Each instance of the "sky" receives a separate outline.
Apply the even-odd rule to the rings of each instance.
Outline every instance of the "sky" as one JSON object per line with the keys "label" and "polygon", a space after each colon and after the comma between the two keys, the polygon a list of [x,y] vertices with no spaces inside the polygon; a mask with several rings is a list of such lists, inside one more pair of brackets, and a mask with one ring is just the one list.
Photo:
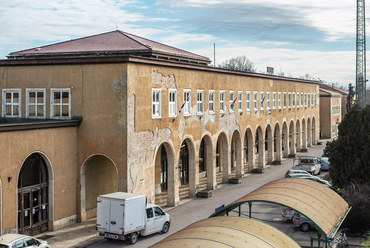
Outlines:
{"label": "sky", "polygon": [[34,0],[30,1],[20,0],[0,0],[0,59],[5,59],[9,53],[17,51],[111,31],[116,29],[201,55],[209,57],[216,66],[229,59],[245,55],[255,66],[257,72],[266,73],[267,67],[274,67],[274,73],[301,79],[307,75],[312,79],[346,87],[351,83],[355,86],[356,62],[356,0],[226,0],[79,0]]}

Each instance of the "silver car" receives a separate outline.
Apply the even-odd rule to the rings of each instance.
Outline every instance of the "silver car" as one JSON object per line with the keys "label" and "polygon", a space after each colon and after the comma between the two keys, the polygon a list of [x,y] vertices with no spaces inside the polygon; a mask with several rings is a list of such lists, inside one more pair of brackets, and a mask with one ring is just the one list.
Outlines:
{"label": "silver car", "polygon": [[301,175],[303,174],[307,176],[313,176],[310,173],[304,170],[288,170],[285,174],[285,178],[294,177],[294,175],[300,174]]}
{"label": "silver car", "polygon": [[315,224],[305,216],[304,215],[297,212],[295,212],[293,216],[293,224],[301,229],[301,231],[306,232],[314,228],[316,228]]}
{"label": "silver car", "polygon": [[22,247],[22,248],[26,247],[30,247],[35,248],[35,247],[46,248],[50,248],[48,242],[25,235],[19,234],[5,234],[0,237],[0,248],[15,248]]}
{"label": "silver car", "polygon": [[292,209],[288,207],[283,207],[282,212],[282,217],[287,220],[292,221],[293,219],[293,215],[294,217],[295,210]]}

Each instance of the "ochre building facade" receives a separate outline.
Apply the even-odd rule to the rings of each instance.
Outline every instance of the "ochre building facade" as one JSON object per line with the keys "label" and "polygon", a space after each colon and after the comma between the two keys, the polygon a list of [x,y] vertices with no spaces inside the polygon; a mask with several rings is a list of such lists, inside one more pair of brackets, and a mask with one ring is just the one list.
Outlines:
{"label": "ochre building facade", "polygon": [[[315,145],[319,137],[319,82],[252,73],[227,70],[208,66],[210,61],[206,58],[119,31],[103,34],[9,54],[8,60],[0,61],[0,83],[2,90],[2,121],[0,129],[3,162],[1,166],[1,232],[19,232],[32,234],[55,229],[96,216],[96,197],[101,194],[122,191],[145,194],[149,202],[158,203],[158,195],[166,199],[164,205],[177,206],[183,197],[194,197],[201,189],[201,182],[205,182],[206,189],[215,190],[218,183],[226,183],[232,177],[241,177],[255,169],[263,169],[268,164],[279,164],[283,158]],[[118,45],[123,40],[120,49],[109,47],[94,48],[102,44]]]}

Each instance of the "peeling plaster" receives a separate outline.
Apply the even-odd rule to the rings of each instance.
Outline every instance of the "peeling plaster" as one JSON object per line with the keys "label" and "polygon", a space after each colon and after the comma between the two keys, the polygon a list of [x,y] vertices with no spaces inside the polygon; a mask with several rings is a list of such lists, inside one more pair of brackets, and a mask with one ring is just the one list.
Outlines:
{"label": "peeling plaster", "polygon": [[117,103],[122,109],[122,110],[119,114],[118,122],[120,126],[127,128],[127,119],[124,113],[127,97],[127,73],[125,73],[121,75],[111,84],[110,89],[114,96]]}
{"label": "peeling plaster", "polygon": [[174,75],[169,76],[165,76],[161,73],[157,71],[153,71],[151,75],[153,85],[154,84],[159,84],[161,85],[161,89],[165,90],[168,89],[177,89],[175,77]]}

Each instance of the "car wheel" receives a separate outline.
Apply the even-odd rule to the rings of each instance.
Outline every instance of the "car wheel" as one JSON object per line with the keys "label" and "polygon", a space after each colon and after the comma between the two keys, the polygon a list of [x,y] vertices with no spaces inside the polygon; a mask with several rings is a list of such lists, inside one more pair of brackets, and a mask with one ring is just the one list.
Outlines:
{"label": "car wheel", "polygon": [[302,223],[300,226],[301,231],[306,232],[310,230],[310,225],[307,223]]}
{"label": "car wheel", "polygon": [[170,225],[169,224],[167,221],[163,226],[162,231],[162,233],[167,233],[169,230]]}
{"label": "car wheel", "polygon": [[138,234],[136,233],[132,233],[131,235],[130,242],[131,244],[135,244],[136,243],[138,238]]}

